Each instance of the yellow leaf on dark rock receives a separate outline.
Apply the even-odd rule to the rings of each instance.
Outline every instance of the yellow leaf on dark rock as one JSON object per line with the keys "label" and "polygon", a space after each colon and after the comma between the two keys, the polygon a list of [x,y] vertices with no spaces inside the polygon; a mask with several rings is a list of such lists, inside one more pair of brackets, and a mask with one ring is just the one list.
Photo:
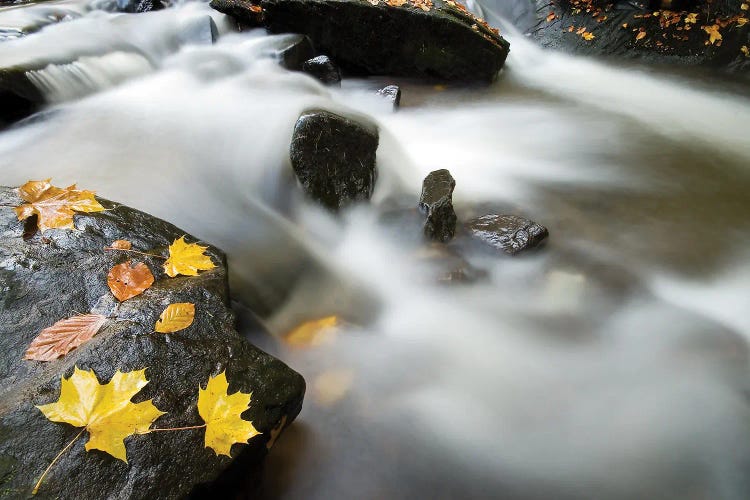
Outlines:
{"label": "yellow leaf on dark rock", "polygon": [[159,320],[155,323],[155,331],[161,333],[173,333],[184,329],[188,327],[193,323],[195,314],[195,305],[191,303],[172,303],[161,313]]}
{"label": "yellow leaf on dark rock", "polygon": [[164,271],[168,276],[173,277],[178,275],[197,276],[199,270],[209,270],[216,267],[209,256],[204,253],[208,247],[199,245],[194,243],[186,243],[183,236],[172,243],[169,247],[169,257],[164,265]]}
{"label": "yellow leaf on dark rock", "polygon": [[41,181],[30,181],[18,188],[17,192],[26,203],[15,208],[18,220],[24,220],[34,215],[38,216],[37,224],[40,231],[56,228],[65,228],[70,229],[74,228],[73,215],[77,212],[87,213],[105,211],[104,207],[94,198],[94,191],[77,190],[75,184],[65,188],[54,187],[48,179]]}

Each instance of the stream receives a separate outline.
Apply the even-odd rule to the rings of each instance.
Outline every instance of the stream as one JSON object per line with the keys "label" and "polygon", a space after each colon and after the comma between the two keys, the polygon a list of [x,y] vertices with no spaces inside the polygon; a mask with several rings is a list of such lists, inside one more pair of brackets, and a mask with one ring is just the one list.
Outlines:
{"label": "stream", "polygon": [[[65,0],[0,10],[0,67],[46,58],[76,61],[36,70],[33,82],[54,105],[0,134],[0,184],[13,186],[50,176],[56,185],[74,184],[165,219],[228,253],[233,297],[245,335],[304,375],[309,387],[301,415],[279,440],[267,460],[263,493],[267,499],[481,498],[740,499],[750,498],[750,413],[747,342],[750,337],[750,89],[743,80],[546,52],[508,26],[501,26],[512,50],[497,83],[485,88],[427,84],[400,78],[345,79],[341,88],[326,87],[306,75],[283,70],[272,56],[291,39],[257,30],[236,34],[227,18],[198,1],[135,16],[87,9],[87,1]],[[488,273],[486,280],[446,287],[417,237],[382,221],[387,210],[416,206],[424,175],[447,167],[456,180],[454,200],[460,221],[486,206],[531,218],[550,229],[544,248],[514,257],[468,255],[469,264]],[[298,115],[311,107],[370,117],[379,125],[378,178],[372,202],[333,216],[303,199],[289,164],[289,140]],[[331,315],[342,318],[337,329],[302,346],[284,340],[284,334],[300,323]],[[374,90],[391,83],[402,86],[402,106],[396,113]],[[503,24],[489,0],[480,7],[494,24]],[[41,31],[17,38],[30,25]]]}

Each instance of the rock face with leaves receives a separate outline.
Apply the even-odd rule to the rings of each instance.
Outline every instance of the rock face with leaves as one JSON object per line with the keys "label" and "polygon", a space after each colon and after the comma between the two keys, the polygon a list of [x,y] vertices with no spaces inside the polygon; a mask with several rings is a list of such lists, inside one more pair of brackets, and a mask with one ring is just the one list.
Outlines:
{"label": "rock face with leaves", "polygon": [[[289,424],[301,409],[305,381],[287,366],[248,343],[234,331],[234,318],[228,307],[225,256],[209,245],[204,252],[216,266],[195,276],[167,277],[163,266],[173,243],[186,232],[141,212],[97,198],[105,211],[73,214],[74,229],[48,229],[24,241],[24,225],[12,208],[25,203],[14,189],[0,187],[0,232],[0,346],[0,492],[11,497],[27,497],[47,466],[83,428],[91,435],[87,452],[85,432],[50,469],[38,492],[38,498],[154,498],[182,498],[196,485],[215,481],[234,459],[245,475],[252,475],[266,451],[266,444],[283,421]],[[230,445],[231,458],[207,448],[204,429],[127,436],[116,426],[105,426],[107,408],[84,412],[89,417],[73,421],[58,403],[62,401],[66,406],[72,387],[61,379],[86,381],[93,387],[92,372],[102,389],[116,377],[129,379],[130,393],[141,384],[133,397],[122,400],[138,407],[148,400],[162,414],[151,427],[167,428],[204,425],[198,406],[199,388],[225,370],[231,393],[252,394],[252,403],[240,415],[260,433],[245,444]],[[153,275],[154,283],[138,295],[121,302],[111,292],[107,278],[111,269],[128,261],[144,263]],[[94,438],[102,427],[110,427],[125,439],[117,452],[110,439]],[[102,250],[117,240],[130,242],[131,252]],[[157,411],[150,410],[134,431],[141,432]],[[126,374],[144,369],[147,386]],[[159,318],[173,332],[156,333]],[[44,413],[62,419],[68,423],[50,423]],[[77,316],[88,314],[103,316],[90,322]],[[127,463],[114,457],[124,449]],[[36,354],[53,360],[37,362]],[[192,316],[186,304],[194,304]],[[133,250],[158,256],[138,255]],[[188,235],[185,242],[197,241]]]}

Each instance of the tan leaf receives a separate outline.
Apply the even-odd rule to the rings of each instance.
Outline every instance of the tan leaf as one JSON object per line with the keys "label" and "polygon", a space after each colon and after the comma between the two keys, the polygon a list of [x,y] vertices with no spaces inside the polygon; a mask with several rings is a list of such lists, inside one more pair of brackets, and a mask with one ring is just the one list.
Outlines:
{"label": "tan leaf", "polygon": [[161,314],[159,319],[155,325],[155,331],[161,333],[173,333],[184,329],[188,327],[193,323],[195,314],[195,305],[192,303],[174,303],[167,306]]}
{"label": "tan leaf", "polygon": [[636,40],[640,40],[646,37],[647,35],[645,31],[639,31],[637,35],[636,36]]}
{"label": "tan leaf", "polygon": [[61,188],[51,185],[50,178],[42,181],[30,181],[18,188],[17,192],[26,203],[15,208],[18,220],[24,220],[34,215],[38,216],[37,224],[40,231],[55,228],[66,228],[71,230],[74,226],[73,217],[75,212],[82,212],[86,213],[104,211],[104,207],[94,198],[94,191],[77,190],[75,184],[65,188]]}
{"label": "tan leaf", "polygon": [[132,248],[132,244],[130,241],[126,240],[116,240],[111,243],[109,247],[115,249],[125,250],[129,250]]}
{"label": "tan leaf", "polygon": [[115,297],[120,301],[124,301],[143,293],[146,289],[150,288],[154,281],[154,277],[147,265],[143,263],[138,263],[131,267],[131,261],[127,261],[113,267],[108,274],[107,281],[109,287]]}
{"label": "tan leaf", "polygon": [[105,316],[97,314],[84,314],[61,320],[53,325],[42,330],[39,334],[31,343],[25,354],[25,359],[41,361],[51,361],[65,355],[72,350],[86,342],[96,335],[107,320]]}
{"label": "tan leaf", "polygon": [[722,41],[722,36],[719,30],[719,26],[716,24],[709,26],[704,26],[703,29],[709,36],[709,44],[713,45],[718,41]]}

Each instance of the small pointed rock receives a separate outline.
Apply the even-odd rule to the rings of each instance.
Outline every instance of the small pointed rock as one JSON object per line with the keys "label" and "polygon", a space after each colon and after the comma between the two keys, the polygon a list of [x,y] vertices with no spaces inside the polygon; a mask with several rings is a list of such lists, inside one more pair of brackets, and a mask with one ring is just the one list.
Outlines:
{"label": "small pointed rock", "polygon": [[311,75],[326,85],[340,85],[341,79],[341,74],[339,69],[328,56],[322,55],[305,61],[302,66],[302,71]]}

